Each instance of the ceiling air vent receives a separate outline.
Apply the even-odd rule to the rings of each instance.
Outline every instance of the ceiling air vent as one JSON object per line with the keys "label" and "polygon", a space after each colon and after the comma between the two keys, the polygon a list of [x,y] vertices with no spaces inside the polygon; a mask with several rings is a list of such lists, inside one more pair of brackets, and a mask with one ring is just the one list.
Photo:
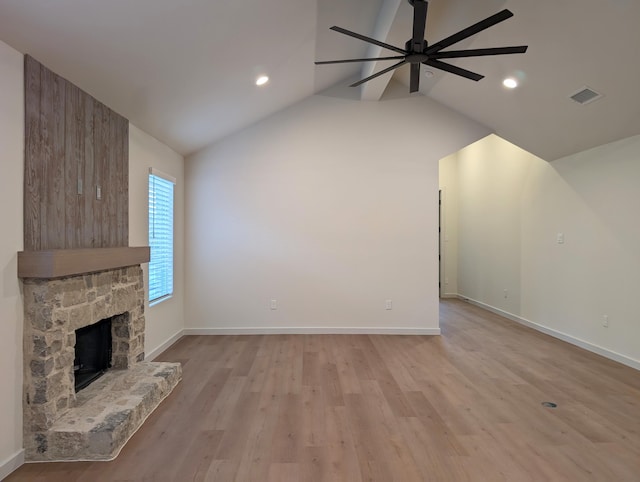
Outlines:
{"label": "ceiling air vent", "polygon": [[592,102],[604,96],[597,92],[592,89],[587,87],[583,87],[572,95],[569,97],[574,101],[580,104],[587,104]]}

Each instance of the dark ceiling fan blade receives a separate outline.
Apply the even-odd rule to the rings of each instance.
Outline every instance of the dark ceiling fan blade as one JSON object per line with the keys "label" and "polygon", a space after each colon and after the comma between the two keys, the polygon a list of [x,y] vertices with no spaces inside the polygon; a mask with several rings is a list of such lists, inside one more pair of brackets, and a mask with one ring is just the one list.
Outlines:
{"label": "dark ceiling fan blade", "polygon": [[316,61],[315,63],[316,65],[333,64],[343,63],[360,62],[374,61],[385,60],[391,60],[404,59],[406,56],[392,56],[388,57],[367,58],[353,59],[336,60],[330,61]]}
{"label": "dark ceiling fan blade", "polygon": [[512,47],[486,48],[482,49],[471,49],[454,51],[438,52],[430,54],[429,58],[433,59],[450,58],[472,57],[477,56],[500,55],[526,53],[528,46],[514,46]]}
{"label": "dark ceiling fan blade", "polygon": [[513,13],[507,9],[500,12],[489,17],[448,37],[441,41],[429,47],[425,53],[430,54],[437,52],[449,46],[461,41],[513,16]]}
{"label": "dark ceiling fan blade", "polygon": [[403,65],[408,62],[405,60],[402,61],[397,63],[372,75],[361,80],[350,85],[350,87],[355,87],[380,76]]}
{"label": "dark ceiling fan blade", "polygon": [[420,68],[420,63],[412,63],[410,67],[410,93],[416,92],[419,90]]}
{"label": "dark ceiling fan blade", "polygon": [[402,54],[408,53],[402,49],[389,44],[384,43],[369,37],[364,36],[354,32],[336,26],[332,26],[330,29],[349,36],[359,39],[372,44],[377,45],[384,48],[395,51]]}
{"label": "dark ceiling fan blade", "polygon": [[425,38],[425,31],[428,2],[423,0],[414,0],[413,3],[414,11],[413,26],[412,49],[415,52],[422,52]]}
{"label": "dark ceiling fan blade", "polygon": [[429,59],[423,62],[425,64],[463,77],[476,81],[478,81],[485,77],[484,76],[453,65],[449,64],[436,60]]}

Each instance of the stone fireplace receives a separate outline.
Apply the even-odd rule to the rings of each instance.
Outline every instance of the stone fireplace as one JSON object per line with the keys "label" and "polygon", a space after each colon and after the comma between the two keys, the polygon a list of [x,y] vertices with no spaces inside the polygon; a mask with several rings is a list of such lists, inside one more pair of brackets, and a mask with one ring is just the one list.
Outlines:
{"label": "stone fireplace", "polygon": [[[113,458],[148,415],[171,391],[181,378],[180,364],[144,362],[144,340],[145,332],[143,275],[141,267],[137,265],[84,274],[47,279],[24,278],[25,323],[24,328],[24,442],[27,460],[104,460]],[[74,369],[76,330],[91,325],[111,317],[111,368],[99,379],[76,394],[75,388]]]}
{"label": "stone fireplace", "polygon": [[[24,312],[24,381],[23,400],[25,457],[29,461],[80,460],[107,460],[113,458],[146,418],[172,390],[181,378],[180,364],[144,362],[145,321],[143,276],[140,264],[150,262],[150,246],[129,246],[129,121],[68,81],[27,55],[25,61],[23,250],[17,256],[17,276],[23,280]],[[105,373],[76,393],[74,372],[76,330],[112,318],[110,332],[111,346],[106,349],[108,361],[96,371]]]}

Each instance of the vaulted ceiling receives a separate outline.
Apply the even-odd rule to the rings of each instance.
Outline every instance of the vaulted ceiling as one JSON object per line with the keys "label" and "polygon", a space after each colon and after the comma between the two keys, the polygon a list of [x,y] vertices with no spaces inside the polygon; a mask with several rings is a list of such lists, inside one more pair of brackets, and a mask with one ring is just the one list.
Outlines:
{"label": "vaulted ceiling", "polygon": [[[182,154],[189,154],[310,95],[390,65],[385,63],[314,66],[314,60],[389,55],[384,50],[329,30],[333,24],[402,47],[411,34],[412,8],[406,0],[267,0],[260,2],[193,0],[0,0],[0,39],[23,53],[27,53],[101,100],[140,127]],[[516,16],[456,45],[455,49],[528,44],[527,54],[451,60],[455,64],[486,76],[478,82],[424,67],[420,92],[410,95],[426,95],[493,129],[500,136],[549,161],[595,146],[640,133],[640,98],[637,87],[640,74],[640,2],[633,0],[431,0],[425,37],[431,44],[507,7]],[[363,103],[381,100],[392,73],[359,87]],[[585,86],[605,95],[599,100],[582,106],[569,97]],[[507,75],[520,78],[520,87],[509,91],[500,84]],[[393,72],[393,77],[408,85],[408,66]],[[261,88],[254,84],[257,75],[269,74],[271,81]]]}

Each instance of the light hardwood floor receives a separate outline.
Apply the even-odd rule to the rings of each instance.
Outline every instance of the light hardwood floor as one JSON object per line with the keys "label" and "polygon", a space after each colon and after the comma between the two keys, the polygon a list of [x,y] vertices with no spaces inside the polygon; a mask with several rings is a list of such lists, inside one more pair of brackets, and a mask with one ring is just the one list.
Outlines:
{"label": "light hardwood floor", "polygon": [[[184,380],[143,425],[114,462],[88,463],[27,464],[10,476],[7,481],[257,481],[440,481],[538,481],[640,481],[640,372],[543,335],[464,302],[447,300],[441,303],[442,336],[286,335],[258,336],[185,336],[159,359],[183,362]],[[542,407],[545,400],[557,403],[556,409]]]}

